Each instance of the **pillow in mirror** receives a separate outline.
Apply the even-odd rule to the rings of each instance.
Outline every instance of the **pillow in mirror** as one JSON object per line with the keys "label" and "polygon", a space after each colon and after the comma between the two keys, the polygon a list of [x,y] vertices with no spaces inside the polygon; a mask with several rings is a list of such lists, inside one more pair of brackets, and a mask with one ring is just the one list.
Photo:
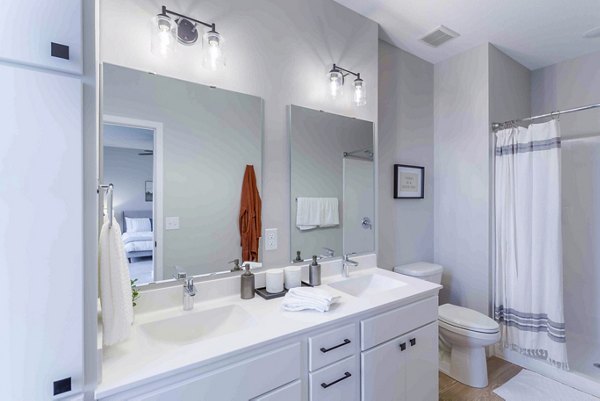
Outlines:
{"label": "pillow in mirror", "polygon": [[127,232],[148,232],[152,231],[151,225],[150,218],[131,218],[125,217],[126,221],[126,226]]}

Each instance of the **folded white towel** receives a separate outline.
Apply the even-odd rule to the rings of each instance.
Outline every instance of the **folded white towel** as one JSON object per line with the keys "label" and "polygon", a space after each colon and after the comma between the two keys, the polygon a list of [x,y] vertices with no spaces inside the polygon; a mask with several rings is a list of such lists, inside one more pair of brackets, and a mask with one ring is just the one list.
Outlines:
{"label": "folded white towel", "polygon": [[113,217],[112,227],[108,229],[108,219],[103,225],[99,239],[99,257],[100,293],[103,333],[103,343],[108,346],[124,340],[129,337],[131,330],[131,324],[133,320],[132,294],[128,264],[126,260],[124,247],[121,238],[121,228]]}
{"label": "folded white towel", "polygon": [[287,311],[314,310],[322,312],[327,312],[330,308],[331,304],[335,303],[339,297],[331,295],[329,292],[321,289],[309,287],[297,287],[289,290],[282,302],[282,308]]}
{"label": "folded white towel", "polygon": [[297,211],[296,226],[301,230],[307,230],[319,227],[330,227],[339,225],[339,203],[337,198],[315,198],[299,197],[297,200]]}

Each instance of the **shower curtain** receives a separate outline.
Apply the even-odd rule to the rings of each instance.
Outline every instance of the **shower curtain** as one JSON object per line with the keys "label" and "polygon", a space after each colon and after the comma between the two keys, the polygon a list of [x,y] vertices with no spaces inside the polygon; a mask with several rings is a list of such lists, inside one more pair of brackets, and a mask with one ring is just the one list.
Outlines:
{"label": "shower curtain", "polygon": [[497,132],[495,182],[496,267],[495,288],[495,318],[501,325],[503,345],[520,353],[544,360],[562,369],[568,370],[563,303],[563,267],[562,263],[560,138],[558,121],[554,120],[546,123],[532,125],[528,128],[514,127]]}

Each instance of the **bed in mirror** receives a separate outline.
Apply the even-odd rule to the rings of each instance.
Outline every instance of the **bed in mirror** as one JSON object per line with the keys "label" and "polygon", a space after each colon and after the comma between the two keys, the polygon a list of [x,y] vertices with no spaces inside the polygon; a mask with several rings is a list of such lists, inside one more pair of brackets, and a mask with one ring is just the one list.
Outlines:
{"label": "bed in mirror", "polygon": [[260,266],[262,253],[260,241],[262,170],[263,102],[261,98],[104,63],[102,79],[101,181],[113,184],[113,214],[120,227],[131,278],[141,284],[171,279],[179,270],[189,276],[228,271],[245,262]]}
{"label": "bed in mirror", "polygon": [[375,177],[373,143],[373,122],[366,121],[293,105],[289,109],[291,176],[291,258],[293,262],[308,260],[314,255],[322,257],[338,257],[345,254],[372,252],[375,247],[374,221],[375,211]]}

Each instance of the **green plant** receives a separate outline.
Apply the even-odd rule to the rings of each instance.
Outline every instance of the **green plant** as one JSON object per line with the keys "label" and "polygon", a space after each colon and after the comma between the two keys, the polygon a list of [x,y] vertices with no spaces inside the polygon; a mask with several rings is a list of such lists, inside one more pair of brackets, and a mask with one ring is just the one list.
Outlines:
{"label": "green plant", "polygon": [[137,287],[136,283],[138,280],[137,278],[133,280],[130,280],[131,284],[132,296],[132,304],[134,308],[137,305],[136,300],[139,299],[140,295],[138,289],[137,291]]}

